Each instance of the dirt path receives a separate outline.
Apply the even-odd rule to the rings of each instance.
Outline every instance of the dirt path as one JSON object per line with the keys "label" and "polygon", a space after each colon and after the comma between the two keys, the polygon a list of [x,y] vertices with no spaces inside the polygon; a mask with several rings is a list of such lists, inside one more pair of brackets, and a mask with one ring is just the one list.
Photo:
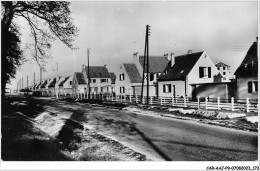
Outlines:
{"label": "dirt path", "polygon": [[41,101],[32,98],[14,97],[10,97],[2,103],[2,160],[7,161],[60,161],[58,160],[66,161],[72,160],[95,161],[142,161],[149,160],[145,155],[138,153],[127,147],[113,140],[88,129],[63,114],[59,115],[46,111],[44,107],[47,103],[52,103],[52,99],[48,99]]}

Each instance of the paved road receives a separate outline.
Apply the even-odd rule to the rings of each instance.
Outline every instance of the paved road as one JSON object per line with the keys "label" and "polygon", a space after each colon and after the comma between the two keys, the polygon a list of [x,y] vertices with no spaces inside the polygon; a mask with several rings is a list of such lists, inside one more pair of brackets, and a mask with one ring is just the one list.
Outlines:
{"label": "paved road", "polygon": [[82,123],[87,127],[94,130],[99,133],[112,138],[133,149],[146,155],[150,158],[154,160],[192,161],[248,161],[257,160],[258,142],[258,137],[256,133],[234,130],[220,127],[175,119],[166,118],[136,114],[123,110],[119,110],[96,106],[90,106],[86,104],[78,103],[72,103],[63,101],[40,98],[40,102],[45,108],[47,110],[53,113],[62,113],[65,115],[70,115],[71,119],[76,120]]}

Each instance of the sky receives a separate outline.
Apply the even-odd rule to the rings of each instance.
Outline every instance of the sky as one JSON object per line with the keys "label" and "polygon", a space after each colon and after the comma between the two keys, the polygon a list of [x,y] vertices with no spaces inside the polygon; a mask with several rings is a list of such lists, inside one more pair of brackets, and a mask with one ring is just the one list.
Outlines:
{"label": "sky", "polygon": [[[240,1],[224,2],[197,2],[157,1],[152,2],[144,1],[114,2],[72,1],[70,7],[75,26],[79,28],[79,36],[75,38],[74,45],[80,49],[72,51],[62,43],[58,41],[53,42],[52,53],[53,59],[47,59],[46,70],[43,74],[43,79],[59,76],[64,76],[73,75],[74,72],[81,72],[82,64],[87,65],[87,48],[90,48],[90,65],[95,66],[100,66],[107,65],[108,71],[117,73],[122,63],[133,63],[133,53],[137,52],[141,55],[144,55],[145,39],[145,31],[146,25],[151,25],[151,33],[149,37],[149,55],[161,55],[173,52],[176,56],[186,54],[188,50],[192,50],[193,52],[204,51],[210,56],[214,63],[221,62],[228,64],[234,72],[244,58],[247,51],[258,35],[258,12],[257,1],[245,2]],[[17,82],[23,77],[24,87],[26,86],[26,78],[28,74],[29,85],[33,83],[33,76],[35,71],[36,77],[36,82],[40,80],[39,66],[31,58],[30,54],[26,49],[24,53],[28,61],[17,70],[16,78],[7,87],[16,89]],[[16,19],[16,21],[21,27],[22,39],[22,48],[32,41],[29,30],[25,21],[21,19]]]}

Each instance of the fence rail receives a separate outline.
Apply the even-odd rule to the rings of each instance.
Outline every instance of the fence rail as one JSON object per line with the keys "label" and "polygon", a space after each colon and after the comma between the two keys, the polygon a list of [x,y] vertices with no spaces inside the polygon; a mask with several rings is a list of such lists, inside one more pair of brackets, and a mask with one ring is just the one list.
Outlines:
{"label": "fence rail", "polygon": [[[73,98],[84,99],[95,99],[99,100],[117,102],[125,103],[140,104],[142,101],[142,104],[166,106],[183,107],[202,109],[226,110],[231,111],[255,112],[256,114],[258,111],[258,99],[248,99],[250,98],[242,99],[236,99],[232,97],[231,99],[222,99],[218,97],[216,98],[210,98],[206,97],[194,99],[187,97],[166,97],[158,96],[160,97],[150,96],[148,99],[148,104],[147,101],[147,97],[144,96],[142,100],[140,95],[116,95],[112,93],[91,93],[90,95],[87,93],[71,93],[69,94],[65,94],[65,96],[68,96]],[[48,95],[48,93],[43,93],[43,95]]]}

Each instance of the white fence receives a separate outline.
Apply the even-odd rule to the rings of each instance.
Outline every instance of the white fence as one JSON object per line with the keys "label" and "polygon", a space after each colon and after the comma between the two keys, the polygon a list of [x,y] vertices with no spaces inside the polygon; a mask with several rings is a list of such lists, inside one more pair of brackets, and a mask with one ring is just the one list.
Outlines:
{"label": "white fence", "polygon": [[[142,101],[140,95],[120,95],[106,94],[98,93],[100,94],[92,93],[90,95],[90,99],[94,99],[106,101],[118,102],[125,103],[140,104],[140,103],[144,104],[153,105],[168,106],[193,108],[202,109],[225,110],[234,111],[253,112],[257,113],[258,111],[258,99],[236,99],[232,98],[230,99],[210,98],[206,97],[194,99],[186,97],[158,97],[150,96],[148,99],[148,104],[147,101],[147,97],[143,97]],[[82,99],[89,99],[89,97],[88,93],[77,93],[75,94],[70,94],[70,97]]]}

